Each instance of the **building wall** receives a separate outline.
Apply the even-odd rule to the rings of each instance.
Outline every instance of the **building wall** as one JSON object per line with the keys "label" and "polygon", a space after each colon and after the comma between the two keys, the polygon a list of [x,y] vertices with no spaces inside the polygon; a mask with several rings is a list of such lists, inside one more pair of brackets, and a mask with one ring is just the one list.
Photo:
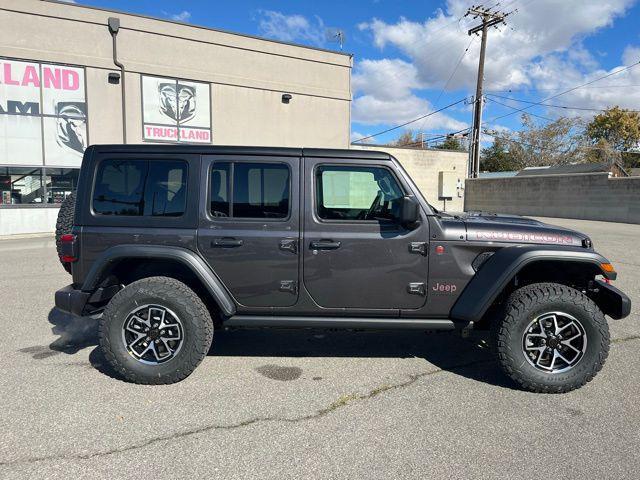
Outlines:
{"label": "building wall", "polygon": [[589,174],[559,175],[482,179],[468,179],[466,185],[465,210],[482,210],[501,213],[536,216],[583,219],[631,223],[640,223],[640,177],[616,178],[609,178],[607,173]]}
{"label": "building wall", "polygon": [[454,178],[464,185],[468,160],[468,152],[440,150],[428,150],[382,146],[366,146],[352,145],[352,148],[357,149],[384,151],[395,157],[407,172],[428,202],[440,210],[453,211],[463,211],[465,192],[464,188],[458,190],[451,200],[443,200],[439,198],[439,172],[455,172]]}
{"label": "building wall", "polygon": [[[294,45],[190,25],[53,1],[23,0],[0,0],[0,166],[0,236],[15,231],[7,226],[23,220],[24,226],[36,232],[50,230],[49,213],[31,213],[34,207],[44,208],[42,203],[58,203],[71,192],[81,161],[83,148],[90,144],[123,143],[122,85],[109,81],[109,74],[120,74],[119,68],[114,65],[112,39],[108,26],[110,16],[121,20],[117,41],[118,59],[125,65],[126,109],[126,143],[154,142],[143,135],[143,123],[162,122],[157,131],[197,130],[208,135],[197,142],[230,145],[349,148],[352,57],[346,54]],[[187,86],[196,92],[191,103],[196,114],[183,121],[180,112],[169,115],[157,108],[162,96],[159,85],[169,80],[174,83],[176,92]],[[46,65],[72,70],[80,79],[79,88],[46,90],[44,79]],[[84,111],[73,119],[78,134],[69,141],[61,140],[68,125],[59,109],[74,104]],[[154,95],[156,104],[143,107],[143,78],[153,78],[154,87],[145,89],[145,102]],[[26,68],[39,73],[21,85]],[[19,103],[21,115],[12,114],[9,102]],[[8,201],[19,212],[26,207],[23,213],[5,213]],[[293,96],[289,103],[283,103],[283,93]],[[39,197],[33,186],[38,182],[42,185]],[[22,112],[30,101],[29,114]]]}
{"label": "building wall", "polygon": [[46,233],[54,232],[59,208],[53,206],[47,207],[26,209],[20,208],[5,208],[0,211],[0,237],[8,235]]}
{"label": "building wall", "polygon": [[[128,142],[142,142],[140,94],[140,74],[163,76],[212,83],[211,107],[213,142],[217,144],[241,144],[347,148],[349,140],[350,76],[352,61],[349,55],[292,45],[165,21],[60,3],[32,0],[0,0],[0,23],[6,27],[0,30],[0,44],[3,57],[61,63],[87,67],[87,99],[89,114],[89,137],[91,142],[122,142],[120,99],[120,86],[107,83],[108,72],[118,72],[113,62],[112,41],[107,25],[108,17],[119,17],[121,25],[117,38],[119,59],[127,70],[127,104]],[[282,104],[281,97],[284,92],[294,96],[288,105]]]}

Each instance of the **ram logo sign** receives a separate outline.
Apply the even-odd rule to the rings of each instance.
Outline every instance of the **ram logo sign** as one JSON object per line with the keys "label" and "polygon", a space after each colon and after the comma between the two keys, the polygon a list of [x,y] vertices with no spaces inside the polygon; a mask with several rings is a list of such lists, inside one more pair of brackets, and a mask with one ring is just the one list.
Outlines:
{"label": "ram logo sign", "polygon": [[143,113],[143,137],[145,141],[161,142],[212,143],[211,127],[210,85],[206,83],[148,76],[142,76]]}

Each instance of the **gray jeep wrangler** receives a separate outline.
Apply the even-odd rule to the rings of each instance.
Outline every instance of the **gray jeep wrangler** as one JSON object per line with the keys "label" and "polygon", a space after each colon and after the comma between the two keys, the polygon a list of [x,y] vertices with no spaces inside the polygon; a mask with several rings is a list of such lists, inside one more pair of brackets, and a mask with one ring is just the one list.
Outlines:
{"label": "gray jeep wrangler", "polygon": [[88,147],[84,155],[77,193],[60,210],[57,237],[60,260],[73,277],[73,283],[55,293],[56,307],[76,315],[101,315],[99,327],[100,346],[112,367],[128,381],[147,384],[167,384],[182,380],[192,372],[210,350],[214,327],[259,327],[440,330],[490,329],[501,368],[524,388],[538,392],[564,392],[583,386],[602,368],[609,350],[609,333],[605,314],[617,320],[630,314],[630,299],[610,284],[617,274],[607,259],[595,252],[589,237],[528,218],[478,213],[452,215],[430,207],[396,159],[385,153],[354,150],[204,146],[108,145]]}

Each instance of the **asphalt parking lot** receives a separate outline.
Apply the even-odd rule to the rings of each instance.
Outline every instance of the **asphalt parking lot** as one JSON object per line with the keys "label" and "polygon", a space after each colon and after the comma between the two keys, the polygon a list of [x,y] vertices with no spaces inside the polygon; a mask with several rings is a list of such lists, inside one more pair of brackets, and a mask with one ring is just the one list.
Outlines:
{"label": "asphalt parking lot", "polygon": [[486,346],[486,336],[478,331],[465,340],[448,334],[321,332],[295,331],[216,331],[212,352],[189,378],[176,385],[154,387],[128,384],[111,377],[96,346],[95,323],[71,318],[53,309],[53,292],[70,281],[56,261],[53,239],[47,237],[0,241],[0,478],[337,478],[638,478],[640,474],[640,355],[640,266],[638,242],[640,225],[549,219],[553,223],[581,230],[591,235],[597,250],[607,256],[619,272],[618,286],[633,299],[632,316],[620,321],[610,321],[613,343],[607,364],[595,380],[580,390],[564,395],[538,395],[520,391],[500,373]]}

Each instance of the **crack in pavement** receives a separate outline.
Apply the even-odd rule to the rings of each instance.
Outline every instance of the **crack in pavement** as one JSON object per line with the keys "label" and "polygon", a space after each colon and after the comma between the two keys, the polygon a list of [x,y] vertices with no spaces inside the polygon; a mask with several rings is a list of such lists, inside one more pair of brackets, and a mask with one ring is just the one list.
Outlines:
{"label": "crack in pavement", "polygon": [[[406,388],[412,385],[422,378],[463,369],[472,366],[485,366],[496,363],[496,359],[490,359],[463,363],[416,374],[409,375],[406,381],[389,385],[381,385],[364,394],[350,394],[342,396],[328,406],[313,413],[292,418],[284,417],[256,417],[233,424],[225,425],[214,424],[163,436],[159,436],[139,443],[120,448],[84,454],[58,455],[35,457],[4,462],[0,462],[0,467],[23,465],[52,460],[84,460],[137,450],[154,444],[183,438],[207,432],[221,430],[221,431],[238,429],[261,423],[273,422],[294,423],[307,421],[323,417],[354,402],[367,400],[375,397],[385,392]],[[640,339],[640,335],[634,335],[613,340],[614,344]]]}
{"label": "crack in pavement", "polygon": [[55,460],[84,460],[137,450],[154,444],[178,439],[211,431],[222,430],[233,430],[250,426],[259,423],[275,422],[290,423],[297,423],[323,417],[354,402],[373,398],[385,392],[409,387],[422,378],[446,372],[453,371],[472,366],[482,366],[495,363],[494,359],[460,364],[421,373],[409,375],[406,381],[389,385],[382,385],[364,394],[352,394],[344,395],[326,407],[313,413],[292,418],[284,417],[256,417],[233,424],[225,425],[214,424],[172,434],[157,437],[135,444],[124,447],[103,451],[84,454],[58,455],[35,457],[4,462],[0,462],[0,467],[30,464],[39,462]]}

